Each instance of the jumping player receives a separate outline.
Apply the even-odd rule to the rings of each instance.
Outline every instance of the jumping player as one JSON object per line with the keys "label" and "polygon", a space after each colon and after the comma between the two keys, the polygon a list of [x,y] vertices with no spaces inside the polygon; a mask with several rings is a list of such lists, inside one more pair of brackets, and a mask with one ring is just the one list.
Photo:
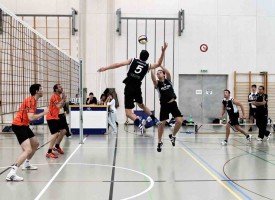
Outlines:
{"label": "jumping player", "polygon": [[149,56],[149,52],[143,49],[140,53],[139,59],[135,58],[129,59],[120,63],[115,63],[110,65],[106,67],[101,67],[97,72],[102,72],[108,70],[118,68],[124,66],[128,66],[129,64],[129,69],[126,77],[123,82],[125,85],[124,94],[125,112],[127,117],[134,121],[135,126],[139,127],[142,136],[144,132],[144,127],[139,117],[134,114],[132,110],[134,106],[135,101],[141,109],[149,116],[150,116],[157,126],[159,122],[151,112],[149,108],[144,105],[142,95],[141,87],[143,79],[149,71],[150,69],[154,69],[160,66],[163,60],[164,54],[168,44],[166,42],[161,49],[162,50],[161,55],[157,63],[150,65],[146,62]]}

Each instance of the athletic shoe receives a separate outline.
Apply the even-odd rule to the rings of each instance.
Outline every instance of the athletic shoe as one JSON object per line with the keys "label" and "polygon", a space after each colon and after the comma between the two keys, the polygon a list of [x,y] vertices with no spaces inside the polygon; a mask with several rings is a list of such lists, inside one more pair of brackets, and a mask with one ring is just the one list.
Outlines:
{"label": "athletic shoe", "polygon": [[17,182],[25,180],[23,178],[18,176],[19,175],[13,174],[11,174],[9,173],[6,178],[7,181],[12,181]]}
{"label": "athletic shoe", "polygon": [[141,126],[139,127],[141,135],[143,136],[145,131],[143,126]]}
{"label": "athletic shoe", "polygon": [[144,120],[139,119],[139,126],[138,126],[140,130],[142,137],[144,135],[145,129],[144,124],[145,126],[146,121],[143,119]]}
{"label": "athletic shoe", "polygon": [[53,153],[47,153],[46,156],[48,158],[54,158],[55,159],[59,157]]}
{"label": "athletic shoe", "polygon": [[252,135],[250,133],[247,138],[248,142],[251,143],[252,139]]}
{"label": "athletic shoe", "polygon": [[158,126],[163,123],[157,119],[156,117],[154,121],[154,122],[156,126]]}
{"label": "athletic shoe", "polygon": [[171,134],[169,134],[169,137],[171,142],[174,147],[175,145],[175,143],[176,137],[175,137]]}
{"label": "athletic shoe", "polygon": [[225,140],[221,142],[221,145],[226,146],[227,145],[227,141]]}
{"label": "athletic shoe", "polygon": [[261,141],[259,142],[263,141],[263,139],[258,137],[257,141]]}
{"label": "athletic shoe", "polygon": [[37,170],[38,168],[39,167],[32,165],[28,165],[30,166],[25,166],[27,167],[23,166],[22,169],[23,170]]}
{"label": "athletic shoe", "polygon": [[142,126],[145,133],[146,131],[145,127],[146,123],[146,120],[143,119],[142,122]]}
{"label": "athletic shoe", "polygon": [[64,152],[60,147],[58,148],[54,147],[53,150],[54,151],[56,151],[60,154],[64,154]]}
{"label": "athletic shoe", "polygon": [[267,141],[269,141],[272,133],[270,132],[268,136],[267,137]]}
{"label": "athletic shoe", "polygon": [[160,152],[162,151],[162,148],[161,148],[163,144],[163,142],[159,143],[158,142],[157,151]]}

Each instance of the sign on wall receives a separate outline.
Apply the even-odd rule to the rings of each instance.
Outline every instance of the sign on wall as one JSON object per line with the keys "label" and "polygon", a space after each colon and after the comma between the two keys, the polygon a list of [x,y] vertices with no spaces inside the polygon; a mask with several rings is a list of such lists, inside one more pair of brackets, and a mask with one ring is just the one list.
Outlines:
{"label": "sign on wall", "polygon": [[207,52],[208,50],[208,46],[205,44],[203,44],[200,46],[200,50],[203,52]]}

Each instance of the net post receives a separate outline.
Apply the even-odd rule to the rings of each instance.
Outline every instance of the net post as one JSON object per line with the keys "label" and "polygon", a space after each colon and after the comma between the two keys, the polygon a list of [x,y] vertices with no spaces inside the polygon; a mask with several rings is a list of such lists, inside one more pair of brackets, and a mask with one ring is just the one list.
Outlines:
{"label": "net post", "polygon": [[80,118],[79,125],[79,136],[80,142],[78,143],[83,144],[83,89],[82,70],[83,64],[82,59],[80,59],[79,72],[79,93],[80,91],[79,98],[79,120]]}

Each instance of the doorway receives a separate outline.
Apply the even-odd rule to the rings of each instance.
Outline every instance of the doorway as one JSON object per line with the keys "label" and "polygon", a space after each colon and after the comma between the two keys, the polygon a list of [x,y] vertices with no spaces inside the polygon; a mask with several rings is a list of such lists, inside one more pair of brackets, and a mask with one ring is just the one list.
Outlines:
{"label": "doorway", "polygon": [[221,115],[222,108],[223,90],[227,88],[227,75],[179,75],[179,98],[178,96],[179,103],[179,107],[182,113],[184,118],[188,121],[191,116],[194,122],[203,123],[212,123],[215,118],[219,118]]}

